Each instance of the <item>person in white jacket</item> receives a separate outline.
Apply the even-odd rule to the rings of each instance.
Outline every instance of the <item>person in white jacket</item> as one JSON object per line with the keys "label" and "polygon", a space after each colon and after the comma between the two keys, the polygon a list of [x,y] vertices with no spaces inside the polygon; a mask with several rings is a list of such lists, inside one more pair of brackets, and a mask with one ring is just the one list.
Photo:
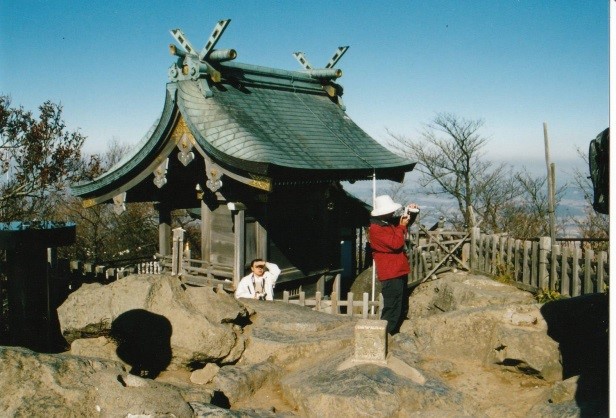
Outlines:
{"label": "person in white jacket", "polygon": [[243,298],[273,300],[273,289],[276,281],[281,272],[280,268],[274,263],[264,261],[263,259],[257,258],[252,261],[250,267],[252,272],[241,279],[235,292],[235,298]]}

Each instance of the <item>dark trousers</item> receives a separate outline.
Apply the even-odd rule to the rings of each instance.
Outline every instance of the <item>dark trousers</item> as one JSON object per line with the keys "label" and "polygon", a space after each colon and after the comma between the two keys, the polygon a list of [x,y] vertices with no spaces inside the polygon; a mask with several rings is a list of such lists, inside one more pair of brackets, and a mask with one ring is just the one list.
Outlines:
{"label": "dark trousers", "polygon": [[384,304],[380,318],[387,321],[387,332],[392,335],[398,332],[401,325],[408,311],[408,301],[407,274],[396,278],[385,280],[381,282],[383,299]]}

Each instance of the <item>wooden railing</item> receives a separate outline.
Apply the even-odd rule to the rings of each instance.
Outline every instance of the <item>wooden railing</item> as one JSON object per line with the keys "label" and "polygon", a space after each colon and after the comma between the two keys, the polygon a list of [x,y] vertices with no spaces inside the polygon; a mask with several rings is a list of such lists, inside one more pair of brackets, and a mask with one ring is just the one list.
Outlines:
{"label": "wooden railing", "polygon": [[[473,230],[475,245],[470,247],[471,265],[474,270],[494,275],[509,277],[514,282],[530,290],[547,290],[558,291],[561,295],[574,296],[592,293],[602,293],[606,291],[609,281],[609,253],[605,251],[595,251],[582,245],[578,246],[564,245],[558,241],[553,246],[550,237],[541,237],[535,240],[519,240],[503,235],[481,234],[479,230]],[[583,242],[584,238],[575,240]]]}
{"label": "wooden railing", "polygon": [[521,240],[510,237],[506,234],[483,234],[478,227],[467,232],[441,231],[430,232],[431,235],[417,233],[413,235],[409,255],[412,273],[410,283],[415,285],[427,280],[435,278],[438,273],[455,269],[466,269],[474,272],[487,274],[515,284],[519,287],[530,291],[547,290],[556,291],[565,296],[578,296],[584,294],[605,292],[609,282],[609,252],[589,249],[587,244],[607,240],[576,238],[560,238],[553,246],[550,237],[542,237],[531,240]]}
{"label": "wooden railing", "polygon": [[[609,251],[595,251],[589,247],[605,240],[576,238],[558,239],[553,246],[549,237],[526,240],[515,239],[505,234],[483,234],[478,227],[465,232],[446,230],[439,228],[427,230],[423,227],[411,234],[409,245],[409,258],[411,266],[410,287],[434,278],[444,271],[459,269],[490,275],[529,291],[550,290],[568,296],[606,292],[609,282]],[[121,267],[110,267],[103,264],[83,263],[76,261],[66,262],[64,269],[68,274],[59,276],[68,277],[67,291],[73,291],[84,282],[110,282],[132,273],[145,274],[167,273],[179,276],[182,281],[188,284],[221,288],[228,292],[233,292],[233,274],[231,270],[215,269],[210,263],[191,258],[189,249],[179,236],[174,241],[172,255],[155,255],[154,259],[140,259]],[[308,299],[302,287],[284,290],[281,295],[283,302],[309,307],[318,311],[350,316],[358,315],[364,318],[379,318],[383,307],[382,294],[373,302],[365,292],[360,300],[354,300],[355,295],[349,292],[344,299],[340,299],[340,271],[333,271],[322,275],[316,282],[315,290]],[[325,296],[326,282],[330,284],[327,288],[330,294]]]}
{"label": "wooden railing", "polygon": [[383,306],[383,297],[380,293],[378,300],[370,301],[370,297],[368,293],[364,292],[361,299],[356,301],[352,292],[348,292],[346,300],[340,300],[338,292],[332,292],[330,296],[323,298],[320,292],[316,292],[314,299],[306,299],[305,292],[302,291],[297,294],[298,298],[293,300],[290,291],[284,291],[282,302],[310,307],[314,310],[332,314],[352,316],[359,316],[365,319],[379,319]]}

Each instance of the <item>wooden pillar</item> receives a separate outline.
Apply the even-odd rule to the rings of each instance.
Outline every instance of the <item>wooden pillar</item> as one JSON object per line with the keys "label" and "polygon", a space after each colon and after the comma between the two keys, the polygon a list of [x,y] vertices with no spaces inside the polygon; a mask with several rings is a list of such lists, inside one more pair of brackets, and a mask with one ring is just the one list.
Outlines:
{"label": "wooden pillar", "polygon": [[159,220],[159,254],[165,256],[171,254],[171,210],[169,204],[165,202],[161,202],[158,204]]}
{"label": "wooden pillar", "polygon": [[180,227],[173,229],[173,241],[172,260],[171,275],[180,275],[184,272],[183,251],[184,234],[185,230]]}
{"label": "wooden pillar", "polygon": [[211,248],[211,212],[209,208],[203,200],[201,200],[201,257],[202,261],[210,262]]}
{"label": "wooden pillar", "polygon": [[257,257],[267,260],[268,256],[268,243],[267,230],[262,226],[260,222],[256,222],[256,251]]}
{"label": "wooden pillar", "polygon": [[245,211],[244,209],[233,211],[234,233],[234,247],[235,249],[234,254],[233,277],[234,288],[237,289],[239,281],[244,274],[244,266],[246,262],[245,257]]}

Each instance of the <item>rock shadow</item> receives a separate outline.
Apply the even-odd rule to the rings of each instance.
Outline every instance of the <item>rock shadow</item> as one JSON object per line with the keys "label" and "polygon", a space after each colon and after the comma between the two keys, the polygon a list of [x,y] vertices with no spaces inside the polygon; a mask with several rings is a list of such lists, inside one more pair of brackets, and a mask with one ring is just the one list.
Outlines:
{"label": "rock shadow", "polygon": [[548,325],[548,335],[558,342],[562,358],[563,372],[563,380],[579,375],[575,400],[581,412],[581,417],[607,416],[609,401],[609,299],[608,294],[590,294],[572,298],[554,301],[544,304],[541,308],[542,314]]}
{"label": "rock shadow", "polygon": [[117,344],[116,352],[119,358],[131,366],[130,374],[153,379],[170,364],[172,356],[170,341],[172,333],[172,327],[170,322],[166,317],[141,309],[135,309],[123,313],[114,320],[111,325],[110,336]]}

